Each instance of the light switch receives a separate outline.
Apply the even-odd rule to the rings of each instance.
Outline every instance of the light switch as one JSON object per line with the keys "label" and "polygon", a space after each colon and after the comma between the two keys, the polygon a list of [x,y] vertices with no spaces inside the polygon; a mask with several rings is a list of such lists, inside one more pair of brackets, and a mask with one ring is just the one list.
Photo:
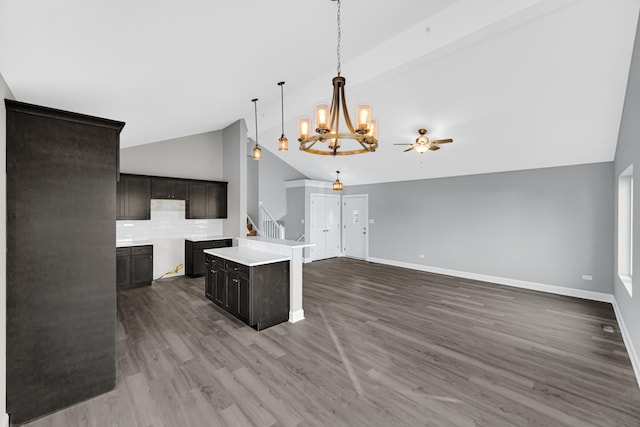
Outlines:
{"label": "light switch", "polygon": [[369,218],[369,223],[372,224],[376,223],[375,222],[373,218],[371,218],[370,220]]}

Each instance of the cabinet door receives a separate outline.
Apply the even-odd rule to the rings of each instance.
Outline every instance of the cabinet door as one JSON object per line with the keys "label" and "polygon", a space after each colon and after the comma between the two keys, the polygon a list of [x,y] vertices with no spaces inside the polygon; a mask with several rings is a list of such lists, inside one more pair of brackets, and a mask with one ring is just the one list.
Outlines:
{"label": "cabinet door", "polygon": [[131,264],[130,255],[126,254],[127,255],[118,255],[116,258],[116,290],[125,289],[130,287],[131,277]]}
{"label": "cabinet door", "polygon": [[250,282],[248,278],[238,277],[237,286],[237,317],[246,323],[251,324],[250,314],[251,310],[250,305]]}
{"label": "cabinet door", "polygon": [[227,183],[219,183],[208,183],[207,188],[207,217],[212,219],[217,218],[227,218]]}
{"label": "cabinet door", "polygon": [[141,255],[132,255],[131,260],[131,286],[133,287],[146,286],[151,284],[153,277],[153,254],[143,254]]}
{"label": "cabinet door", "polygon": [[163,178],[151,178],[151,199],[166,199],[170,198],[170,180]]}
{"label": "cabinet door", "polygon": [[208,299],[213,300],[214,298],[214,285],[216,280],[216,276],[218,273],[215,268],[215,267],[212,263],[206,265],[205,290],[205,295]]}
{"label": "cabinet door", "polygon": [[169,180],[169,192],[170,198],[180,200],[189,200],[188,193],[188,181],[184,180],[176,179],[172,179],[174,180]]}
{"label": "cabinet door", "polygon": [[216,272],[217,272],[213,278],[214,288],[214,302],[218,305],[222,307],[226,308],[227,302],[227,289],[226,278],[227,276],[225,271],[218,267],[216,267]]}
{"label": "cabinet door", "polygon": [[189,184],[189,196],[187,214],[187,219],[207,219],[207,183],[194,181]]}
{"label": "cabinet door", "polygon": [[240,279],[235,275],[229,274],[227,277],[227,302],[226,307],[229,312],[234,316],[238,317],[238,310]]}
{"label": "cabinet door", "polygon": [[192,276],[194,277],[201,276],[205,274],[205,258],[204,249],[203,245],[195,244],[194,243],[192,251]]}
{"label": "cabinet door", "polygon": [[125,183],[125,219],[132,220],[146,220],[150,219],[151,180],[147,177],[128,175],[124,177]]}

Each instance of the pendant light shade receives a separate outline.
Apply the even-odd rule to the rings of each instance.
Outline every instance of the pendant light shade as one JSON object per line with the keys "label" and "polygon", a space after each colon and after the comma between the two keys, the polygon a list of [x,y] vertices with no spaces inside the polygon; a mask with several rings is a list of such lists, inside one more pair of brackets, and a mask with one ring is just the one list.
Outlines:
{"label": "pendant light shade", "polygon": [[262,151],[258,143],[258,134],[257,113],[257,103],[258,99],[256,98],[251,100],[254,104],[255,118],[255,131],[256,129],[255,138],[255,145],[253,149],[253,159],[256,160],[260,160],[262,159],[262,155],[261,151]]}
{"label": "pendant light shade", "polygon": [[340,183],[339,177],[340,171],[336,171],[337,175],[336,181],[334,181],[333,186],[333,190],[335,191],[339,191],[343,190],[343,185],[341,181]]}
{"label": "pendant light shade", "polygon": [[288,140],[285,135],[284,130],[284,112],[283,91],[283,87],[286,82],[282,81],[276,84],[280,85],[281,91],[281,136],[278,140],[278,151],[288,151]]}

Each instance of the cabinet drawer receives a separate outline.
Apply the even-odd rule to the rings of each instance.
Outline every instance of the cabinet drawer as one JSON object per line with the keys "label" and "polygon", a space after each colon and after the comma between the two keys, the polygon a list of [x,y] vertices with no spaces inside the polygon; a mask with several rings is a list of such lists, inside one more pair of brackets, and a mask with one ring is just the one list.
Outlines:
{"label": "cabinet drawer", "polygon": [[131,254],[134,255],[139,255],[152,254],[153,252],[153,246],[151,245],[148,245],[144,246],[139,246],[131,247]]}
{"label": "cabinet drawer", "polygon": [[235,273],[241,276],[248,277],[250,268],[247,266],[230,261],[226,261],[226,270],[231,273]]}
{"label": "cabinet drawer", "polygon": [[131,252],[130,249],[132,248],[128,247],[118,247],[120,248],[116,248],[116,256],[118,257],[125,256],[129,256]]}

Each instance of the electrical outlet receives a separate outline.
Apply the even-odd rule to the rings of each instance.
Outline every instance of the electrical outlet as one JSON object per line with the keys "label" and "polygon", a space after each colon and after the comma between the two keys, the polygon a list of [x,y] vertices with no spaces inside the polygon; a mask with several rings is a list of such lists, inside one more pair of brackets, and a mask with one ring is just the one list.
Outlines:
{"label": "electrical outlet", "polygon": [[304,224],[304,219],[301,219],[301,224]]}
{"label": "electrical outlet", "polygon": [[425,257],[424,254],[419,254],[419,258],[423,258],[422,259]]}
{"label": "electrical outlet", "polygon": [[592,276],[590,275],[582,275],[582,279],[585,280],[591,281],[592,280]]}

